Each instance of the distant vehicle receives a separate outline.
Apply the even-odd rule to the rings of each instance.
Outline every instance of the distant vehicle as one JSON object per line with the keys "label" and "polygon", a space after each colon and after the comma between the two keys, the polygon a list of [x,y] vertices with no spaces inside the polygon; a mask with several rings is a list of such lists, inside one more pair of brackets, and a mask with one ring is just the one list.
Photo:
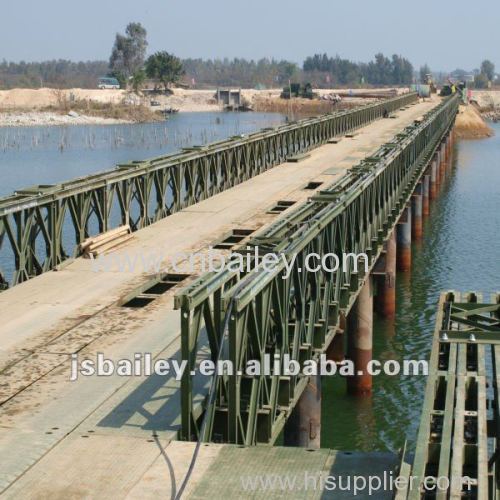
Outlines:
{"label": "distant vehicle", "polygon": [[150,103],[151,106],[159,106],[162,104],[159,101],[155,100],[151,100]]}
{"label": "distant vehicle", "polygon": [[117,79],[116,78],[108,77],[100,77],[98,81],[98,88],[101,89],[120,89],[120,85]]}
{"label": "distant vehicle", "polygon": [[284,87],[280,97],[284,99],[288,99],[296,97],[300,97],[310,99],[317,97],[317,94],[312,91],[312,87],[310,83],[307,83],[303,85],[299,83],[290,83],[289,85]]}

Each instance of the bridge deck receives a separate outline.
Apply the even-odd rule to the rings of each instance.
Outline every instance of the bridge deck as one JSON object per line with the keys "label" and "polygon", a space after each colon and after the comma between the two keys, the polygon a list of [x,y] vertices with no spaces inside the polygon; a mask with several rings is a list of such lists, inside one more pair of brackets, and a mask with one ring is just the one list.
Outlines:
{"label": "bridge deck", "polygon": [[[0,451],[4,457],[0,474],[0,492],[16,481],[16,494],[38,492],[34,496],[68,496],[72,484],[82,485],[73,496],[102,494],[107,483],[114,486],[114,496],[126,496],[161,455],[155,439],[165,445],[175,437],[179,423],[179,404],[178,383],[167,377],[127,378],[118,376],[81,378],[76,382],[69,382],[70,358],[73,353],[94,358],[98,351],[113,359],[132,358],[134,353],[151,353],[153,357],[169,358],[178,356],[179,312],[173,310],[173,290],[163,294],[144,308],[119,307],[123,298],[145,283],[149,277],[140,267],[126,272],[110,271],[94,272],[90,261],[78,259],[59,271],[47,273],[0,294],[0,315],[2,319],[0,366],[2,381],[0,388]],[[203,250],[234,228],[256,229],[272,221],[276,216],[265,212],[279,200],[303,201],[314,191],[302,189],[308,181],[331,182],[357,161],[373,152],[399,130],[436,105],[438,100],[418,104],[400,112],[396,119],[378,121],[362,129],[354,138],[320,147],[299,163],[282,164],[238,186],[171,216],[134,234],[134,238],[114,255],[146,253],[164,249],[165,263],[178,251],[190,252]],[[38,474],[45,475],[47,483],[40,482]]]}
{"label": "bridge deck", "polygon": [[[398,466],[398,457],[390,453],[378,452],[343,452],[329,449],[313,450],[285,447],[254,447],[244,448],[233,445],[210,444],[202,447],[185,490],[185,496],[194,499],[217,498],[259,498],[326,499],[333,498],[340,500],[353,498],[354,477],[363,478],[378,478],[383,485]],[[50,476],[38,465],[8,491],[7,498],[18,498],[30,491],[30,498],[45,497],[58,498],[54,491],[66,491],[65,498],[88,495],[95,498],[95,484],[99,485],[99,497],[107,498],[125,497],[129,499],[158,498],[171,498],[180,487],[186,475],[194,449],[194,443],[173,442],[166,446],[161,455],[154,453],[159,450],[155,443],[139,443],[133,456],[124,458],[121,447],[111,447],[107,452],[109,459],[105,470],[95,467],[93,462],[88,460],[89,452],[101,437],[93,436],[78,445],[80,454],[70,463],[64,461],[62,455],[52,462],[58,473],[56,477]],[[361,490],[362,479],[357,479],[357,496],[360,500],[374,498],[368,494],[368,488]],[[376,490],[377,500],[392,499],[392,491]]]}

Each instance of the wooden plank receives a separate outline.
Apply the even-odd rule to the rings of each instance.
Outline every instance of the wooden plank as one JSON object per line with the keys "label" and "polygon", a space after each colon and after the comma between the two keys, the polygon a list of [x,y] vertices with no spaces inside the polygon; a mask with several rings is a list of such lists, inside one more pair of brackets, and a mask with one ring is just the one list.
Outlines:
{"label": "wooden plank", "polygon": [[80,244],[80,248],[82,251],[89,246],[93,244],[107,239],[119,234],[126,232],[130,232],[130,225],[124,225],[100,234],[90,237],[85,240]]}
{"label": "wooden plank", "polygon": [[130,234],[123,237],[121,237],[109,242],[106,244],[101,246],[96,249],[89,249],[88,254],[96,257],[103,254],[124,244],[128,241],[135,237],[134,235]]}

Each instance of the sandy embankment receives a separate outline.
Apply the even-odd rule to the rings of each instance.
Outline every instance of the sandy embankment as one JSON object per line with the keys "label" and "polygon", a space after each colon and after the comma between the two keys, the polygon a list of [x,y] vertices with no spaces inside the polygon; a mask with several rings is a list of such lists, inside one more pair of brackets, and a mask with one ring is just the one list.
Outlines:
{"label": "sandy embankment", "polygon": [[122,90],[79,89],[78,88],[61,90],[49,88],[42,88],[40,89],[22,89],[0,90],[0,111],[17,110],[33,110],[45,108],[51,106],[57,106],[63,100],[69,101],[74,100],[89,100],[102,103],[112,103],[117,104],[121,102],[127,93]]}
{"label": "sandy embankment", "polygon": [[471,104],[467,106],[460,106],[459,113],[456,119],[454,130],[457,136],[464,139],[475,139],[489,137],[493,136],[493,131],[487,124],[477,109]]}
{"label": "sandy embankment", "polygon": [[87,116],[81,113],[64,114],[53,111],[48,111],[47,108],[59,108],[63,102],[82,101],[88,100],[99,103],[119,104],[125,96],[125,92],[120,90],[76,89],[59,90],[57,89],[44,88],[40,89],[16,89],[0,91],[0,126],[21,126],[87,124],[108,124],[127,123],[127,121],[96,116]]}
{"label": "sandy embankment", "polygon": [[[173,89],[173,95],[167,96],[155,96],[154,100],[158,101],[162,107],[177,109],[181,112],[212,112],[221,111],[222,107],[216,100],[216,90]],[[257,90],[251,89],[241,89],[242,99],[248,105],[253,106],[258,99],[263,98],[279,98],[282,89]]]}
{"label": "sandy embankment", "polygon": [[500,107],[500,90],[472,90],[472,100],[475,101],[480,108],[485,108],[494,107],[496,108]]}
{"label": "sandy embankment", "polygon": [[[105,124],[124,123],[128,121],[94,116],[85,116],[84,112],[79,111],[77,116],[72,117],[65,112],[60,112],[59,108],[71,109],[71,103],[88,101],[101,104],[119,105],[125,102],[132,106],[140,103],[153,112],[163,108],[173,108],[183,112],[218,111],[222,108],[216,103],[214,90],[193,90],[175,89],[172,96],[146,96],[140,97],[122,90],[78,89],[68,89],[62,90],[47,88],[39,89],[22,89],[0,90],[0,126],[58,125],[79,124]],[[150,106],[151,100],[158,101],[160,106]]]}
{"label": "sandy embankment", "polygon": [[[0,91],[0,126],[56,125],[81,124],[103,124],[126,123],[126,120],[98,117],[99,113],[93,113],[95,116],[85,116],[84,110],[77,108],[78,116],[69,116],[67,112],[73,102],[89,102],[114,105],[126,105],[142,104],[144,109],[153,112],[166,108],[173,108],[183,112],[203,112],[218,111],[222,109],[215,99],[216,90],[175,89],[171,95],[138,96],[123,90],[69,89],[62,90],[46,88],[40,89],[16,89]],[[287,111],[273,105],[284,105],[287,109],[292,101],[284,101],[279,98],[282,89],[257,90],[253,89],[242,89],[243,102],[257,111]],[[322,113],[330,110],[328,100],[293,99],[293,103],[299,113],[303,107],[315,107],[311,112]],[[352,96],[343,100],[353,105],[367,103],[366,99],[355,97],[358,92],[364,92],[368,89],[356,89]],[[321,96],[338,93],[341,89],[314,90]],[[150,106],[152,100],[157,101],[160,105]],[[399,94],[407,89],[396,89]],[[389,89],[378,89],[384,93]],[[377,92],[377,89],[370,89],[370,92]],[[116,118],[123,118],[121,114]]]}

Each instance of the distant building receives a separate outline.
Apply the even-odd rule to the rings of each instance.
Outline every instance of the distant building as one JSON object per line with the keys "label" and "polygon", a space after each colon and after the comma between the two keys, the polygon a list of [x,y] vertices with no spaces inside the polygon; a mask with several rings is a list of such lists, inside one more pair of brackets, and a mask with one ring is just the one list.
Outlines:
{"label": "distant building", "polygon": [[242,105],[241,93],[241,89],[222,89],[218,88],[215,96],[218,104],[222,105],[226,108],[238,108]]}

